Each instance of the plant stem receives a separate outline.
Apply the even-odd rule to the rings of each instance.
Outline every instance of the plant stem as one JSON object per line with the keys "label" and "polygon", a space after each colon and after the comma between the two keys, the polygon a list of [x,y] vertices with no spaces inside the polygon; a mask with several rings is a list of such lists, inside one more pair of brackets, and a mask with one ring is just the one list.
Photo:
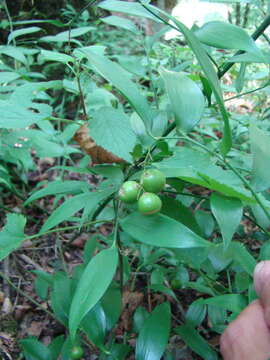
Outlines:
{"label": "plant stem", "polygon": [[225,102],[241,97],[245,95],[247,95],[255,92],[261,90],[270,85],[270,84],[269,80],[267,83],[260,87],[252,90],[250,90],[246,92],[244,92],[235,96],[225,99],[224,98],[224,102]]}
{"label": "plant stem", "polygon": [[[270,24],[270,15],[268,15],[251,36],[255,41],[259,36],[263,34],[266,29]],[[219,69],[218,73],[218,77],[220,78],[224,76],[224,74],[236,63],[232,62],[230,63],[225,63],[225,65]],[[235,53],[234,56],[239,55],[244,53],[244,51],[239,51]]]}
{"label": "plant stem", "polygon": [[80,75],[78,72],[76,78],[79,91],[80,99],[83,111],[84,118],[86,121],[88,117],[87,114],[86,106],[85,104],[84,97],[81,85],[80,76]]}
{"label": "plant stem", "polygon": [[[265,206],[257,194],[252,187],[248,182],[237,169],[232,166],[227,160],[219,155],[198,142],[197,141],[190,138],[186,135],[182,133],[182,138],[187,141],[201,148],[213,156],[214,156],[219,160],[235,174],[243,183],[246,187],[252,194],[254,198],[265,214],[269,220],[270,222],[270,214]],[[179,139],[181,138],[180,136]]]}
{"label": "plant stem", "polygon": [[34,239],[39,237],[44,236],[51,233],[63,231],[71,230],[92,225],[99,223],[108,223],[113,222],[110,220],[97,220],[93,221],[78,225],[70,226],[48,230],[48,231],[32,235],[26,236],[22,241]]}
{"label": "plant stem", "polygon": [[120,201],[118,200],[114,200],[114,209],[115,213],[114,228],[114,242],[116,245],[118,250],[119,264],[120,285],[120,289],[122,295],[123,294],[124,280],[124,273],[123,260],[122,247],[119,232],[119,215]]}

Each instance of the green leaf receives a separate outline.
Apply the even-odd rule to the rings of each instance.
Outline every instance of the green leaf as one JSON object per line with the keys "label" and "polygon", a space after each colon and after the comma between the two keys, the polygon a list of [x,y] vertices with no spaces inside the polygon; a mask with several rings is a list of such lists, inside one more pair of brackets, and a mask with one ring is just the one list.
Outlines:
{"label": "green leaf", "polygon": [[98,7],[109,11],[118,12],[129,14],[135,16],[143,17],[151,19],[157,22],[159,22],[156,18],[147,11],[138,3],[131,2],[127,2],[116,0],[106,0],[99,3]]}
{"label": "green leaf", "polygon": [[237,263],[251,276],[253,276],[254,269],[256,265],[256,261],[252,255],[248,252],[244,245],[238,242],[232,242],[229,247],[228,252],[233,260]]}
{"label": "green leaf", "polygon": [[164,196],[160,196],[160,197],[162,201],[162,206],[161,213],[181,223],[192,230],[194,232],[200,236],[201,236],[201,232],[198,224],[191,211],[179,201],[171,197]]}
{"label": "green leaf", "polygon": [[266,190],[270,187],[270,177],[268,171],[270,167],[270,148],[269,146],[270,142],[270,138],[268,134],[264,131],[260,130],[257,126],[251,124],[250,128],[250,132],[251,150],[253,157],[252,176],[252,180],[251,182],[255,189],[255,191],[260,192]]}
{"label": "green leaf", "polygon": [[243,90],[245,78],[246,69],[247,65],[246,63],[242,63],[240,66],[240,68],[239,72],[235,81],[235,86],[237,93],[239,93]]}
{"label": "green leaf", "polygon": [[165,173],[166,177],[178,177],[185,181],[205,187],[219,192],[227,196],[239,198],[241,200],[251,203],[256,203],[250,192],[245,189],[241,181],[232,171],[224,169],[214,164],[211,158],[208,154],[192,149],[181,147],[183,148],[175,148],[173,156],[160,162],[155,164],[155,166]]}
{"label": "green leaf", "polygon": [[68,194],[72,194],[81,193],[81,192],[89,189],[89,185],[84,181],[63,181],[55,180],[57,181],[50,182],[46,187],[39,190],[35,192],[26,200],[24,204],[25,206],[34,201],[38,199],[49,195]]}
{"label": "green leaf", "polygon": [[169,71],[165,69],[161,69],[160,73],[165,83],[166,91],[168,95],[172,108],[173,113],[175,117],[176,125],[178,130],[189,132],[200,120],[202,116],[204,111],[205,103],[204,97],[198,85],[188,77],[184,74],[172,71]]}
{"label": "green leaf", "polygon": [[21,77],[21,75],[15,72],[7,71],[1,71],[0,74],[0,82],[1,84],[5,83],[9,83]]}
{"label": "green leaf", "polygon": [[269,64],[270,62],[270,58],[269,53],[267,53],[263,52],[259,54],[257,53],[252,53],[248,52],[243,54],[232,56],[231,58],[227,59],[227,62],[242,63],[262,63]]}
{"label": "green leaf", "polygon": [[21,105],[17,102],[13,100],[0,100],[0,114],[1,112],[0,126],[1,128],[12,129],[24,128],[36,123],[47,118],[51,115],[52,108],[46,104],[42,104],[32,103],[31,108],[27,108]]}
{"label": "green leaf", "polygon": [[190,325],[196,327],[194,326],[199,326],[203,321],[206,315],[207,306],[200,304],[197,303],[197,301],[194,301],[189,307],[187,312],[185,316],[186,318],[186,322]]}
{"label": "green leaf", "polygon": [[97,346],[102,346],[104,342],[106,331],[106,317],[103,309],[101,305],[97,304],[93,309],[88,312],[82,321],[81,326],[81,327],[83,331],[91,342],[95,344]]}
{"label": "green leaf", "polygon": [[131,128],[130,122],[128,117],[122,110],[109,107],[104,107],[96,111],[93,115],[93,120],[90,121],[90,132],[91,136],[99,146],[101,146],[110,152],[127,161],[132,163],[132,158],[130,154],[135,146],[136,141],[136,137],[134,133]]}
{"label": "green leaf", "polygon": [[64,335],[60,335],[56,337],[51,341],[51,342],[48,347],[50,351],[51,355],[51,360],[58,360],[64,343],[65,341],[65,337]]}
{"label": "green leaf", "polygon": [[132,237],[139,241],[153,246],[173,248],[182,248],[186,249],[189,248],[208,247],[213,245],[193,232],[188,228],[179,222],[164,215],[160,214],[149,216],[143,215],[137,212],[133,212],[121,221],[121,225],[124,231],[125,231]]}
{"label": "green leaf", "polygon": [[87,26],[85,27],[81,27],[74,29],[65,31],[53,36],[48,36],[42,37],[39,39],[40,41],[51,42],[69,42],[70,40],[71,39],[82,36],[91,31],[95,31],[97,29],[96,28],[91,26]]}
{"label": "green leaf", "polygon": [[216,193],[213,193],[210,198],[211,208],[212,212],[216,219],[221,231],[222,236],[225,249],[227,249],[237,228],[239,225],[242,218],[243,210],[243,206],[240,200],[238,199],[225,197],[220,195]]}
{"label": "green leaf", "polygon": [[114,247],[102,251],[91,260],[85,269],[80,279],[70,307],[69,322],[69,330],[72,338],[74,339],[78,328],[82,320],[85,316],[94,306],[100,299],[105,292],[112,280],[116,270],[118,259],[117,249]]}
{"label": "green leaf", "polygon": [[41,31],[42,29],[40,27],[36,27],[34,26],[32,27],[31,27],[15,30],[10,33],[8,37],[8,44],[9,44],[16,38],[20,36],[27,35],[32,33]]}
{"label": "green leaf", "polygon": [[146,320],[144,325],[140,331],[136,344],[136,348],[135,357],[136,360],[160,360],[166,348],[168,342],[170,330],[171,322],[171,316],[170,307],[169,303],[163,303],[155,308],[153,312],[149,316]]}
{"label": "green leaf", "polygon": [[113,327],[117,322],[120,316],[121,312],[122,302],[121,297],[121,293],[118,286],[117,285],[113,283],[108,289],[104,295],[101,300],[101,304],[105,313],[106,317],[106,326],[108,331],[112,329]]}
{"label": "green leaf", "polygon": [[228,311],[233,312],[240,313],[247,305],[247,300],[245,296],[238,294],[227,294],[225,295],[216,296],[214,297],[205,299],[201,299],[197,301],[197,303],[204,304],[214,305],[222,308]]}
{"label": "green leaf", "polygon": [[23,241],[25,240],[24,229],[26,223],[26,219],[24,216],[17,214],[7,214],[7,222],[6,224],[0,233],[0,261],[7,257],[10,253],[19,248]]}
{"label": "green leaf", "polygon": [[70,56],[56,51],[42,50],[41,51],[39,57],[39,62],[50,61],[58,62],[66,64],[68,63],[72,63],[74,62],[74,58]]}
{"label": "green leaf", "polygon": [[215,70],[206,52],[198,39],[194,33],[190,30],[182,23],[172,16],[161,10],[151,5],[145,4],[145,7],[154,12],[161,14],[161,17],[165,16],[165,18],[170,19],[184,36],[189,46],[194,53],[207,79],[215,97],[220,109],[221,114],[223,118],[224,124],[224,136],[222,142],[221,149],[224,155],[230,150],[232,143],[231,132],[228,115],[224,103],[222,93],[219,81]]}
{"label": "green leaf", "polygon": [[113,84],[122,94],[128,101],[144,122],[146,127],[149,129],[151,128],[152,120],[153,115],[149,106],[144,96],[140,92],[136,85],[131,81],[127,75],[125,70],[119,65],[103,56],[101,56],[96,53],[90,51],[86,52],[83,51],[90,62],[94,67],[105,79]]}
{"label": "green leaf", "polygon": [[27,60],[21,48],[9,45],[5,46],[6,45],[2,45],[1,47],[0,45],[0,54],[3,54],[9,56],[25,65],[27,65]]}
{"label": "green leaf", "polygon": [[55,315],[56,315],[57,319],[61,322],[66,326],[68,325],[68,318],[71,301],[71,279],[67,277],[66,273],[58,271],[60,272],[55,273],[53,279],[53,283],[51,297],[51,306]]}
{"label": "green leaf", "polygon": [[30,337],[19,341],[23,349],[23,352],[26,357],[27,360],[51,360],[50,350],[44,345],[35,338],[34,337]]}
{"label": "green leaf", "polygon": [[198,39],[205,44],[211,46],[218,48],[227,49],[233,49],[254,52],[260,53],[260,51],[257,47],[254,41],[248,34],[245,30],[238,26],[220,21],[212,21],[203,25],[202,27],[195,31],[195,34]]}
{"label": "green leaf", "polygon": [[130,31],[135,34],[138,34],[139,32],[139,31],[135,24],[131,21],[125,18],[113,15],[103,18],[101,18],[101,21],[110,25],[122,28],[126,30]]}
{"label": "green leaf", "polygon": [[68,199],[53,212],[49,217],[42,227],[40,233],[46,232],[53,227],[64,221],[69,219],[72,215],[84,208],[87,208],[88,215],[93,211],[94,211],[99,202],[111,194],[115,190],[113,188],[109,189],[105,189],[104,191],[90,192],[85,193],[74,196]]}
{"label": "green leaf", "polygon": [[181,339],[197,354],[201,356],[203,359],[208,360],[217,360],[218,358],[216,353],[209,345],[199,333],[191,326],[187,324],[176,328],[175,332],[180,335]]}

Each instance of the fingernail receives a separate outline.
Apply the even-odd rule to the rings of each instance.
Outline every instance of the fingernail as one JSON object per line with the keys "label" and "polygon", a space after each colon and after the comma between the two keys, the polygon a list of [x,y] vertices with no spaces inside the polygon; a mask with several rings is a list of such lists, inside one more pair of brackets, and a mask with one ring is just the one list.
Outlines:
{"label": "fingernail", "polygon": [[254,285],[256,292],[258,296],[261,294],[264,282],[263,279],[265,278],[260,275],[263,273],[265,264],[265,261],[260,261],[256,266],[254,270]]}

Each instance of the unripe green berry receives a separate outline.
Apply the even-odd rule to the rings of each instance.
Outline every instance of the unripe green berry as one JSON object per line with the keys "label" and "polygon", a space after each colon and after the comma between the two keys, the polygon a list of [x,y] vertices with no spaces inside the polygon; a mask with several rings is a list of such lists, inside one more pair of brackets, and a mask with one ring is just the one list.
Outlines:
{"label": "unripe green berry", "polygon": [[70,356],[72,360],[80,360],[83,356],[84,353],[82,347],[78,345],[76,345],[72,348]]}
{"label": "unripe green berry", "polygon": [[120,200],[126,203],[132,203],[136,201],[137,201],[138,196],[140,188],[140,185],[135,181],[126,181],[121,187],[118,194]]}
{"label": "unripe green berry", "polygon": [[138,209],[142,214],[147,215],[155,214],[155,213],[159,212],[162,206],[162,202],[161,200],[156,194],[152,193],[145,193],[139,198],[138,203]]}
{"label": "unripe green berry", "polygon": [[156,169],[149,169],[144,172],[141,177],[141,184],[144,190],[148,192],[155,193],[156,193],[164,189],[166,182],[166,178],[163,172],[160,171]]}

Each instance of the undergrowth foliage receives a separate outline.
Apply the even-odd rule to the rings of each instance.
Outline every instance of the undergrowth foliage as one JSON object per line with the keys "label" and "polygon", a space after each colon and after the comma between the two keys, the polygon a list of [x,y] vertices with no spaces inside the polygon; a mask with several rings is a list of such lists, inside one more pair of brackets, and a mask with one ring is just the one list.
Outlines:
{"label": "undergrowth foliage", "polygon": [[[90,3],[78,13],[70,4],[62,12],[69,21],[39,19],[20,21],[12,20],[5,0],[2,8],[8,19],[2,26],[8,33],[6,45],[1,45],[0,82],[0,169],[1,211],[6,214],[6,222],[0,233],[0,260],[17,261],[13,256],[23,251],[24,242],[34,247],[53,236],[59,247],[59,261],[53,273],[41,269],[30,272],[38,301],[28,296],[28,300],[62,326],[62,333],[56,335],[48,346],[34,336],[19,340],[25,360],[91,359],[94,353],[101,360],[134,358],[138,360],[187,359],[190,354],[206,360],[218,359],[219,349],[207,340],[223,333],[224,329],[256,296],[252,281],[253,271],[257,261],[270,258],[269,226],[270,222],[269,174],[270,160],[269,133],[268,70],[270,55],[266,50],[268,36],[264,33],[270,22],[270,15],[266,16],[252,35],[247,30],[228,22],[214,21],[189,29],[180,21],[146,1],[133,2],[113,0],[105,0],[96,5]],[[67,266],[64,254],[82,233],[89,234],[78,265],[71,268]],[[42,178],[33,186],[28,176],[50,158],[51,166],[44,170],[55,175]],[[252,100],[252,112],[235,111],[231,103],[247,96]],[[30,208],[43,214],[43,222],[36,232],[31,231],[32,218],[27,216]],[[163,41],[164,35],[171,27],[177,30],[182,40]],[[19,210],[11,211],[5,202],[12,197],[20,200]],[[146,35],[142,24],[147,21],[158,29],[151,35]],[[7,284],[17,287],[3,270],[0,275]],[[61,234],[72,234],[69,242],[61,242]],[[101,225],[107,227],[106,235],[98,233]]]}

